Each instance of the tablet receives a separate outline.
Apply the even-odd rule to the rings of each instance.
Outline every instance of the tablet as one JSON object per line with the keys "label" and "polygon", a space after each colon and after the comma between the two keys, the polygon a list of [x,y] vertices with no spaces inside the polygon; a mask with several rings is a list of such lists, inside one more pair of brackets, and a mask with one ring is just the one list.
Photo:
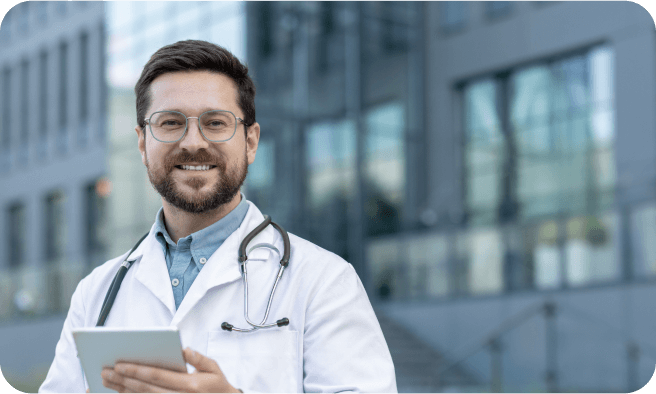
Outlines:
{"label": "tablet", "polygon": [[73,335],[80,360],[91,392],[104,392],[113,393],[117,392],[103,386],[101,374],[103,367],[113,367],[115,363],[121,361],[154,366],[182,372],[187,372],[186,364],[183,357],[181,342],[177,327],[122,328],[118,327],[91,327],[87,328],[73,329]]}

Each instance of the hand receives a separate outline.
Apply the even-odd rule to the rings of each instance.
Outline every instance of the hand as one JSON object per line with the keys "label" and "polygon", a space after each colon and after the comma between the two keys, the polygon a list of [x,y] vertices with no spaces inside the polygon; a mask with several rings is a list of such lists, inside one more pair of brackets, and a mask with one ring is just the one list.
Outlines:
{"label": "hand", "polygon": [[196,368],[195,373],[178,372],[160,368],[122,362],[118,363],[112,368],[104,368],[101,375],[103,379],[103,386],[121,392],[186,392],[217,393],[237,393],[241,392],[229,384],[218,365],[215,361],[200,354],[186,347],[183,352],[184,360]]}

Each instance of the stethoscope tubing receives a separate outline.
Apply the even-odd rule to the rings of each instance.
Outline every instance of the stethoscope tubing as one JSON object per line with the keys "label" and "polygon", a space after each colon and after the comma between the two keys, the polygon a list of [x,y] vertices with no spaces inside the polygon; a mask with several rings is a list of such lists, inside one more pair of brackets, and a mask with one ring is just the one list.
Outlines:
{"label": "stethoscope tubing", "polygon": [[[244,288],[244,314],[246,322],[253,327],[249,329],[244,329],[236,327],[226,322],[221,324],[221,328],[227,331],[247,332],[264,328],[281,327],[289,324],[289,318],[284,318],[280,319],[274,323],[268,324],[264,324],[268,318],[277,285],[282,277],[283,273],[289,262],[290,250],[290,242],[287,232],[280,226],[272,221],[268,215],[264,215],[264,221],[249,233],[242,242],[239,249],[239,260]],[[261,324],[256,324],[251,321],[248,314],[248,285],[246,264],[248,259],[246,252],[246,247],[251,240],[265,228],[270,224],[278,230],[282,237],[284,246],[283,255],[280,261],[280,267],[269,297],[265,314]],[[111,283],[102,305],[98,320],[96,326],[104,326],[106,320],[110,312],[122,282],[133,261],[128,261],[129,257],[150,233],[146,233],[133,247],[129,252]],[[252,250],[259,245],[256,245]]]}

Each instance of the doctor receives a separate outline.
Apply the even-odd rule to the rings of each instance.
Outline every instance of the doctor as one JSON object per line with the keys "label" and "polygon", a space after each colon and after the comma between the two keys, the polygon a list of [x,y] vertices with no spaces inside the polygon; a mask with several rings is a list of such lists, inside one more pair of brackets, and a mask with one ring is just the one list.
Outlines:
{"label": "doctor", "polygon": [[[71,332],[74,328],[95,326],[108,289],[123,260],[134,261],[123,281],[104,326],[124,327],[178,326],[189,373],[178,373],[152,367],[120,363],[102,373],[104,386],[122,392],[332,392],[349,391],[396,392],[394,366],[381,329],[359,278],[351,265],[336,255],[290,233],[290,261],[276,289],[267,324],[287,316],[289,325],[246,332],[222,330],[223,321],[242,328],[251,328],[244,318],[244,291],[238,260],[238,249],[242,240],[265,219],[262,213],[239,192],[250,164],[255,160],[261,128],[255,120],[255,88],[245,66],[226,49],[204,41],[183,41],[159,49],[148,61],[136,86],[138,148],[151,182],[162,198],[162,206],[150,231],[138,248],[103,264],[81,281],[74,292],[53,363],[39,392],[85,392],[88,388]],[[258,324],[264,316],[270,291],[278,273],[280,257],[284,249],[282,235],[269,225],[248,244],[270,244],[275,248],[258,248],[248,253],[249,317]],[[225,125],[235,128],[227,140],[212,131],[212,127],[223,130]],[[225,124],[207,116],[224,115]]]}

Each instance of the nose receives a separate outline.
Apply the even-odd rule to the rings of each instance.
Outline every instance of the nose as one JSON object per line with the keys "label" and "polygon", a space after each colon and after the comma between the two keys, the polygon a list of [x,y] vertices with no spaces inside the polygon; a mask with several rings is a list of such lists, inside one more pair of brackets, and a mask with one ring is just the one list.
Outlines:
{"label": "nose", "polygon": [[207,149],[209,146],[209,142],[203,135],[200,129],[199,124],[199,119],[196,117],[189,117],[187,121],[187,129],[186,133],[180,142],[180,147],[189,151],[196,151],[200,149]]}

